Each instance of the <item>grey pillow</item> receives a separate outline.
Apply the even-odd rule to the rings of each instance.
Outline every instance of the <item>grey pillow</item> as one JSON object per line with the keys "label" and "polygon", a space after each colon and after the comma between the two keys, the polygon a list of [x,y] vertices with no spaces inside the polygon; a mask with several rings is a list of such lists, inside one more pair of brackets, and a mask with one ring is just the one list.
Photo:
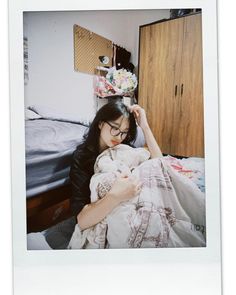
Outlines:
{"label": "grey pillow", "polygon": [[43,118],[41,116],[32,110],[28,109],[25,109],[25,119],[27,120],[31,120]]}
{"label": "grey pillow", "polygon": [[84,115],[74,113],[64,112],[55,109],[47,106],[39,105],[32,105],[28,107],[31,110],[35,112],[43,118],[45,119],[63,121],[67,122],[78,123],[87,126],[89,126],[93,119],[94,118],[90,116],[92,115],[88,115],[84,114]]}

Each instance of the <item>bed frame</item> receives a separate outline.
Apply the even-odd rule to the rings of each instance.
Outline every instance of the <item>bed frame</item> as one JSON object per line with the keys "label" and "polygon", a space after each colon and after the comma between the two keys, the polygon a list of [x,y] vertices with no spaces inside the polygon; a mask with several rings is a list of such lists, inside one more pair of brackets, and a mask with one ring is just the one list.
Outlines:
{"label": "bed frame", "polygon": [[36,232],[44,230],[58,223],[59,222],[72,216],[70,209],[70,204],[71,188],[69,184],[40,194],[33,197],[27,199],[27,231],[28,233],[32,232]]}

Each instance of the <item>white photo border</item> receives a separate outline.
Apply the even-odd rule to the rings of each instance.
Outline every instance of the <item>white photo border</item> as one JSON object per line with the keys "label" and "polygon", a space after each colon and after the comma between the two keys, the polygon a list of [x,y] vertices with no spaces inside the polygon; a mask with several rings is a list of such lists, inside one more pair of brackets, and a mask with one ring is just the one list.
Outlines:
{"label": "white photo border", "polygon": [[[66,0],[58,1],[46,0],[35,2],[27,0],[16,1],[10,0],[9,5],[10,96],[11,130],[12,195],[13,255],[15,272],[14,274],[15,294],[30,294],[35,287],[34,294],[51,294],[49,289],[54,288],[53,294],[64,294],[67,289],[70,293],[88,287],[97,294],[119,294],[122,286],[112,287],[116,290],[100,289],[96,287],[109,273],[108,283],[109,287],[116,283],[117,276],[124,278],[131,276],[131,281],[135,279],[139,283],[134,285],[134,289],[130,288],[128,293],[140,292],[144,290],[144,283],[149,281],[150,285],[144,293],[155,294],[174,294],[200,294],[221,294],[221,284],[220,196],[219,173],[219,129],[218,106],[218,82],[217,23],[217,5],[216,0],[199,1],[191,0],[127,1],[121,0],[117,3],[109,1],[86,1]],[[150,249],[95,250],[71,251],[66,250],[46,251],[28,251],[26,243],[25,169],[25,141],[24,118],[24,92],[23,29],[23,12],[30,11],[57,11],[98,10],[169,9],[172,8],[202,8],[203,50],[204,106],[205,160],[206,210],[207,244],[206,248]],[[38,276],[40,280],[39,287],[33,284]],[[176,293],[176,286],[181,286],[181,293]],[[68,285],[68,289],[62,283],[63,278]],[[155,283],[156,277],[159,278],[157,287]],[[94,280],[91,284],[87,276]],[[166,286],[170,289],[170,293],[165,289]],[[144,276],[141,282],[140,273]],[[203,285],[208,283],[207,290]],[[200,282],[194,286],[195,280]],[[27,282],[23,283],[27,275]],[[78,286],[74,283],[78,280]]]}

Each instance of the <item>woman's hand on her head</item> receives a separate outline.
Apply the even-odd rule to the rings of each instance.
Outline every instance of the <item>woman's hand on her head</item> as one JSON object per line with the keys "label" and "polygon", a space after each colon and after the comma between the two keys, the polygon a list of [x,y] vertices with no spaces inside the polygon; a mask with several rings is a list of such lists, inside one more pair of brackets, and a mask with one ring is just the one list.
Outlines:
{"label": "woman's hand on her head", "polygon": [[113,185],[110,191],[109,190],[109,194],[117,203],[117,205],[122,202],[130,199],[134,197],[139,193],[140,193],[142,184],[137,178],[123,174],[121,174],[116,180]]}
{"label": "woman's hand on her head", "polygon": [[163,156],[159,146],[149,126],[147,119],[146,114],[144,109],[138,105],[132,105],[129,109],[131,113],[133,113],[138,124],[141,128],[144,134],[146,144],[151,155],[151,158],[161,157]]}
{"label": "woman's hand on her head", "polygon": [[132,114],[133,113],[137,123],[143,130],[148,127],[149,127],[147,119],[145,110],[140,106],[136,104],[131,106],[130,105],[129,110]]}

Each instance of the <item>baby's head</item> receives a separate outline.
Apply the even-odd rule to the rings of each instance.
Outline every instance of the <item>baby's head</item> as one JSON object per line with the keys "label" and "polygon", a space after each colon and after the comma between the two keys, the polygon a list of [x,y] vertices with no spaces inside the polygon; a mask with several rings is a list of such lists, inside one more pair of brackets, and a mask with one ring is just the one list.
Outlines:
{"label": "baby's head", "polygon": [[114,147],[107,149],[103,153],[99,155],[94,166],[94,173],[105,172],[119,172],[129,174],[135,168],[150,157],[150,153],[143,148],[133,148],[127,145],[121,144]]}
{"label": "baby's head", "polygon": [[98,156],[94,166],[94,171],[95,173],[91,180],[90,184],[91,196],[91,202],[96,201],[98,197],[98,199],[103,198],[106,194],[111,188],[115,180],[120,173],[127,175],[131,175],[132,170],[150,157],[150,153],[146,150],[142,148],[133,148],[127,145],[121,144],[114,147],[109,148],[102,153]]}
{"label": "baby's head", "polygon": [[98,168],[97,172],[101,172],[103,173],[110,172],[114,172],[123,173],[127,175],[129,175],[131,174],[131,170],[129,166],[129,165],[126,164],[125,161],[117,160],[112,160],[111,158],[107,156],[103,156],[99,161],[97,168],[98,166]]}

